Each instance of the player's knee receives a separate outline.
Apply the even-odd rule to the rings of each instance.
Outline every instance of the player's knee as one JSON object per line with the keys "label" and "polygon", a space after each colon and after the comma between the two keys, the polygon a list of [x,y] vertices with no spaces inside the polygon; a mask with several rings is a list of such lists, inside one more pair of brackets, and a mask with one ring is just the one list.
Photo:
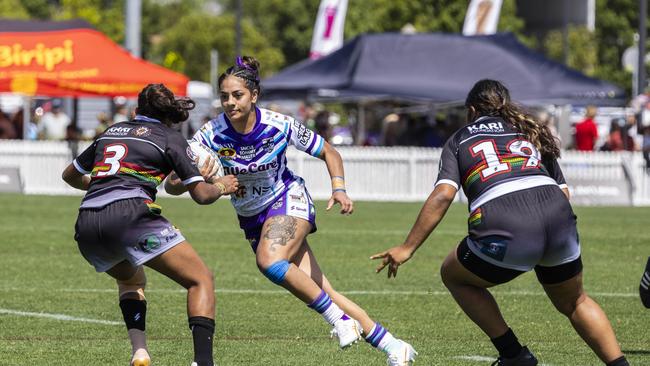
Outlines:
{"label": "player's knee", "polygon": [[441,279],[444,285],[448,288],[450,288],[454,282],[453,277],[453,272],[451,268],[451,266],[448,260],[445,260],[442,264],[440,268],[440,273]]}
{"label": "player's knee", "polygon": [[279,285],[283,283],[285,279],[286,273],[288,272],[290,265],[287,260],[279,260],[268,265],[264,265],[258,262],[258,267],[263,274],[270,280],[274,283]]}
{"label": "player's knee", "polygon": [[121,299],[127,299],[146,300],[144,292],[146,285],[146,278],[143,267],[139,267],[138,269],[132,277],[126,280],[117,280],[118,290],[120,300]]}
{"label": "player's knee", "polygon": [[583,293],[560,301],[556,301],[554,304],[557,310],[564,315],[568,317],[572,316],[576,310],[578,306],[586,300],[587,300],[587,295]]}

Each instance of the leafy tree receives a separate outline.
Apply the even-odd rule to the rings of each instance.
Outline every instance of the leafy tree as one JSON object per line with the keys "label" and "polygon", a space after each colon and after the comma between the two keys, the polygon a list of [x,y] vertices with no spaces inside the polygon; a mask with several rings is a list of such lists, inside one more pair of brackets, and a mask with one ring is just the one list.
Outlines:
{"label": "leafy tree", "polygon": [[[34,18],[46,20],[51,18],[52,14],[53,7],[48,0],[21,0],[20,2],[30,15],[30,18]],[[0,13],[4,14],[4,12],[0,12]]]}
{"label": "leafy tree", "polygon": [[[567,42],[569,46],[569,51],[567,57],[567,66],[581,71],[587,75],[592,76],[595,74],[598,64],[598,47],[596,35],[585,27],[572,26],[568,29]],[[544,41],[544,45],[548,56],[559,61],[563,61],[564,46],[562,30],[555,30],[548,33]]]}
{"label": "leafy tree", "polygon": [[60,5],[55,11],[54,18],[61,20],[80,18],[86,20],[100,31],[117,43],[123,44],[124,38],[124,0],[120,1],[84,0],[61,0]]}
{"label": "leafy tree", "polygon": [[0,12],[3,18],[16,19],[30,19],[30,16],[28,12],[19,0],[5,0],[0,2]]}
{"label": "leafy tree", "polygon": [[[176,24],[162,33],[162,40],[155,48],[153,52],[156,56],[156,60],[160,62],[165,66],[188,75],[191,79],[209,81],[210,49],[218,49],[220,62],[218,72],[223,72],[233,61],[235,57],[235,26],[235,18],[231,15],[213,16],[206,14],[194,13],[181,18]],[[272,71],[276,70],[285,62],[281,50],[269,46],[265,37],[257,31],[249,21],[243,21],[242,26],[243,37],[247,40],[243,46],[243,53],[253,55],[260,61],[262,75],[267,75]]]}

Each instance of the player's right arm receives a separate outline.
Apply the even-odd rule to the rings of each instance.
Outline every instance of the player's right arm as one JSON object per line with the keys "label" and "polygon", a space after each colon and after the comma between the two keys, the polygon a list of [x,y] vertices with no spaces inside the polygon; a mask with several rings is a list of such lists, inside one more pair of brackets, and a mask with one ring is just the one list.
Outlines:
{"label": "player's right arm", "polygon": [[415,252],[424,242],[441,221],[453,201],[460,186],[460,176],[457,153],[458,145],[454,135],[448,139],[441,155],[439,171],[437,181],[433,190],[422,207],[416,220],[409,232],[405,241],[400,245],[374,255],[369,259],[381,259],[382,261],[376,270],[378,274],[384,267],[388,266],[388,277],[395,277],[399,266],[409,260]]}
{"label": "player's right arm", "polygon": [[68,184],[74,188],[87,191],[90,183],[90,177],[78,171],[72,163],[65,168],[62,174],[62,179]]}
{"label": "player's right arm", "polygon": [[215,161],[211,160],[199,171],[188,155],[189,147],[186,140],[179,134],[170,136],[170,141],[166,153],[170,160],[174,170],[165,183],[165,189],[168,193],[177,195],[186,191],[189,192],[193,200],[199,204],[209,204],[215,201],[223,195],[234,193],[238,188],[238,180],[233,176],[227,176],[215,181],[211,180],[206,184],[203,176],[212,171]]}
{"label": "player's right arm", "polygon": [[62,174],[62,178],[66,183],[75,188],[86,191],[88,190],[91,180],[89,174],[90,174],[94,165],[95,153],[97,142],[95,141],[74,160],[64,170]]}

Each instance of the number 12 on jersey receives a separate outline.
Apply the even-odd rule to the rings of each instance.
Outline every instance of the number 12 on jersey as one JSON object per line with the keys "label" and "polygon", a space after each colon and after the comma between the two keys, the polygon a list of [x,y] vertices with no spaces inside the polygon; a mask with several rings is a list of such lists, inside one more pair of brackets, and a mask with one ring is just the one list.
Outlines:
{"label": "number 12 on jersey", "polygon": [[479,172],[483,181],[493,176],[511,171],[511,162],[523,158],[522,169],[536,168],[540,166],[541,155],[536,147],[531,142],[521,139],[515,139],[510,141],[506,146],[508,153],[503,156],[499,155],[496,145],[495,140],[491,139],[487,140],[481,140],[470,147],[470,151],[473,157],[480,155],[486,166]]}

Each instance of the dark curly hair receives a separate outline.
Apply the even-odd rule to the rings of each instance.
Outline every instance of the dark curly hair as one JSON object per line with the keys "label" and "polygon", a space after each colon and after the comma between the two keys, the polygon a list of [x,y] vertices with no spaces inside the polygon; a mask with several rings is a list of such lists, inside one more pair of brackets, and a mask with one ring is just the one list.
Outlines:
{"label": "dark curly hair", "polygon": [[[551,132],[548,127],[537,122],[534,118],[527,114],[518,106],[511,101],[508,89],[500,81],[484,79],[477,82],[470,91],[467,96],[465,103],[466,108],[474,107],[476,113],[473,118],[480,116],[489,116],[500,117],[506,122],[511,124],[531,142],[535,145],[540,152],[543,158],[558,158],[560,155],[560,150],[558,146],[558,142]],[[474,121],[467,121],[470,123]]]}
{"label": "dark curly hair", "polygon": [[248,56],[238,56],[235,61],[234,65],[230,67],[223,73],[219,76],[218,83],[220,87],[225,77],[232,75],[241,78],[245,83],[247,88],[251,93],[256,89],[259,95],[260,91],[261,93],[259,72],[260,64],[254,57]]}
{"label": "dark curly hair", "polygon": [[195,107],[195,102],[191,99],[186,97],[180,98],[176,98],[172,92],[163,84],[149,84],[138,94],[138,100],[137,113],[159,120],[167,125],[185,121],[189,116],[189,111]]}

